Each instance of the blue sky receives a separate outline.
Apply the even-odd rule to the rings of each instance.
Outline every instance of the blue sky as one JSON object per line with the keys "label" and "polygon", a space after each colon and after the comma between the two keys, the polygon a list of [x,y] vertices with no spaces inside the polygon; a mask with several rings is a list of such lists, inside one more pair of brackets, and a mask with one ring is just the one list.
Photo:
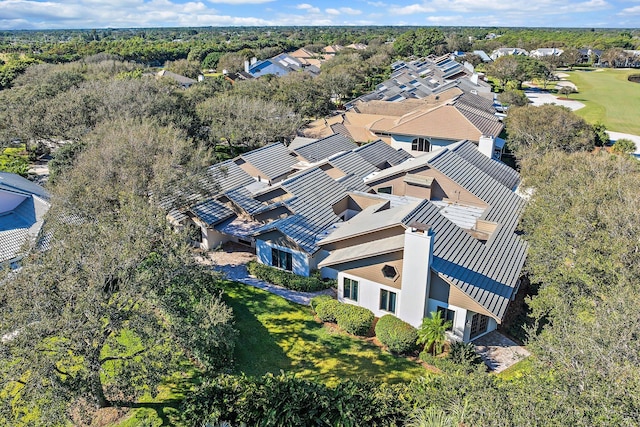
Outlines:
{"label": "blue sky", "polygon": [[480,26],[603,27],[640,28],[640,0],[613,1],[609,0],[358,0],[347,1],[331,0],[76,0],[0,0],[0,29],[39,29],[145,27],[302,25],[403,25]]}

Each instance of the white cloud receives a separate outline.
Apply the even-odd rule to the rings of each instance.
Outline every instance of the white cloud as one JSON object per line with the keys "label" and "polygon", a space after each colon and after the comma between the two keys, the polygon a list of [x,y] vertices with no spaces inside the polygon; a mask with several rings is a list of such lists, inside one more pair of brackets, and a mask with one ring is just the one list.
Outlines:
{"label": "white cloud", "polygon": [[342,7],[338,9],[334,8],[328,8],[324,10],[328,14],[336,16],[339,15],[358,15],[362,14],[362,11],[348,7]]}
{"label": "white cloud", "polygon": [[316,14],[320,13],[320,9],[309,4],[303,3],[304,4],[299,4],[295,7],[296,9],[305,10],[309,13],[313,13]]}
{"label": "white cloud", "polygon": [[413,4],[408,6],[400,7],[394,7],[390,9],[390,13],[394,15],[410,15],[418,13],[430,13],[435,11],[437,9],[419,4]]}
{"label": "white cloud", "polygon": [[426,20],[431,23],[441,25],[447,25],[461,22],[465,19],[461,16],[459,15],[457,16],[429,16]]}
{"label": "white cloud", "polygon": [[640,14],[640,6],[633,6],[635,7],[626,8],[621,11],[618,15],[634,14]]}

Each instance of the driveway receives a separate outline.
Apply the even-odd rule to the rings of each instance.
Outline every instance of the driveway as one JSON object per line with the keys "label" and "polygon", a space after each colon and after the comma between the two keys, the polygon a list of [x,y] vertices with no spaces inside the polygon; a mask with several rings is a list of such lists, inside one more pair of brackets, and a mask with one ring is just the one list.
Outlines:
{"label": "driveway", "polygon": [[495,373],[499,373],[523,359],[530,356],[530,352],[510,339],[496,331],[493,331],[473,341],[477,351],[491,371]]}

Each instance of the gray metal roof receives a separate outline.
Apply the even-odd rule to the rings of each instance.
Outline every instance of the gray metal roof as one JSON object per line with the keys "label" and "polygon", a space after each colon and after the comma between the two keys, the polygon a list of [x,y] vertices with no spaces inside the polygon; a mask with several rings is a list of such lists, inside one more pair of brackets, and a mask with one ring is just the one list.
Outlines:
{"label": "gray metal roof", "polygon": [[[407,225],[415,221],[431,225],[434,235],[434,254],[432,268],[499,319],[503,318],[512,295],[516,287],[526,256],[527,244],[517,235],[506,227],[499,226],[492,239],[483,244],[440,214],[438,208],[428,201],[424,201],[416,210],[402,220]],[[513,214],[517,216],[518,207],[514,206]]]}
{"label": "gray metal roof", "polygon": [[276,229],[296,242],[305,252],[314,253],[318,248],[317,243],[318,235],[331,225],[339,221],[333,210],[333,205],[344,197],[347,192],[346,187],[330,177],[318,167],[313,167],[283,182],[282,187],[295,197],[288,199],[285,203],[294,214],[266,225],[261,229],[260,233]]}
{"label": "gray metal roof", "polygon": [[313,163],[327,158],[337,153],[345,151],[350,151],[358,147],[356,144],[341,134],[335,134],[328,137],[318,140],[297,148],[293,151],[304,158],[308,161]]}
{"label": "gray metal roof", "polygon": [[520,183],[520,177],[517,171],[497,160],[491,159],[479,152],[476,146],[473,142],[465,141],[449,149],[488,175],[508,188],[513,189]]}
{"label": "gray metal roof", "polygon": [[397,150],[381,140],[379,140],[363,145],[353,151],[363,157],[366,161],[380,169],[390,166],[388,165],[394,166],[403,162],[408,159],[414,157],[410,154],[402,149]]}
{"label": "gray metal roof", "polygon": [[256,213],[261,210],[264,206],[264,204],[254,198],[253,194],[244,187],[241,187],[225,193],[225,197],[226,196],[235,204],[239,207],[244,210],[248,213],[252,215]]}
{"label": "gray metal roof", "polygon": [[363,181],[364,177],[365,177],[373,172],[380,170],[368,162],[360,155],[350,150],[349,152],[341,153],[329,159],[330,164],[344,172],[347,176],[340,181],[342,182],[348,190],[367,191],[371,189]]}
{"label": "gray metal roof", "polygon": [[50,198],[49,194],[43,187],[16,174],[5,172],[0,172],[0,189],[13,192],[17,192],[24,195],[35,195],[46,200]]}
{"label": "gray metal roof", "polygon": [[451,150],[442,150],[439,154],[431,159],[428,164],[443,173],[448,177],[490,205],[483,219],[501,224],[512,232],[514,231],[525,203],[523,199],[501,183]]}
{"label": "gray metal roof", "polygon": [[0,177],[0,200],[5,199],[8,203],[2,203],[6,210],[0,214],[0,262],[9,261],[20,257],[23,245],[30,240],[34,242],[39,234],[44,221],[44,217],[50,206],[48,201],[49,195],[42,187],[26,179],[14,174],[1,172]]}
{"label": "gray metal roof", "polygon": [[249,185],[256,180],[243,170],[232,160],[228,160],[217,164],[213,165],[208,168],[205,180],[205,184],[207,188],[213,195],[226,192],[242,186]]}
{"label": "gray metal roof", "polygon": [[274,179],[291,172],[292,166],[298,162],[296,158],[290,154],[289,150],[281,143],[274,143],[243,154],[239,157],[249,163],[261,172],[269,179]]}
{"label": "gray metal roof", "polygon": [[193,206],[190,210],[201,220],[208,226],[214,225],[234,216],[236,213],[223,204],[213,199],[210,199]]}

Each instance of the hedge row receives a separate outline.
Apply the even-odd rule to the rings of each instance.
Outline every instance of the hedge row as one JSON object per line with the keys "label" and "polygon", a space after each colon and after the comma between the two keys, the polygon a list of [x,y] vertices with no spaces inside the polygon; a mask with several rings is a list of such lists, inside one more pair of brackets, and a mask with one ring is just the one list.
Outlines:
{"label": "hedge row", "polygon": [[382,344],[386,345],[391,352],[401,354],[409,353],[417,349],[416,343],[418,336],[416,328],[396,317],[392,315],[388,314],[381,317],[377,323],[375,330],[376,336]]}
{"label": "hedge row", "polygon": [[335,281],[329,280],[323,280],[318,273],[308,277],[301,276],[253,261],[250,261],[247,265],[248,272],[259,279],[273,284],[282,286],[292,290],[306,292],[312,292],[327,289],[335,285]]}
{"label": "hedge row", "polygon": [[219,375],[210,379],[188,395],[181,404],[181,416],[185,426],[221,425],[225,422],[232,426],[246,425],[253,426],[390,426],[403,425],[412,406],[406,400],[398,397],[407,395],[407,384],[381,385],[377,383],[355,381],[347,379],[334,386],[327,386],[321,383],[285,375],[275,376],[268,374],[263,377],[255,378],[241,376]]}
{"label": "hedge row", "polygon": [[373,313],[368,309],[350,304],[342,303],[328,296],[320,296],[312,299],[310,304],[318,317],[324,322],[336,322],[340,328],[351,334],[363,336],[368,334],[373,323],[374,317]]}

